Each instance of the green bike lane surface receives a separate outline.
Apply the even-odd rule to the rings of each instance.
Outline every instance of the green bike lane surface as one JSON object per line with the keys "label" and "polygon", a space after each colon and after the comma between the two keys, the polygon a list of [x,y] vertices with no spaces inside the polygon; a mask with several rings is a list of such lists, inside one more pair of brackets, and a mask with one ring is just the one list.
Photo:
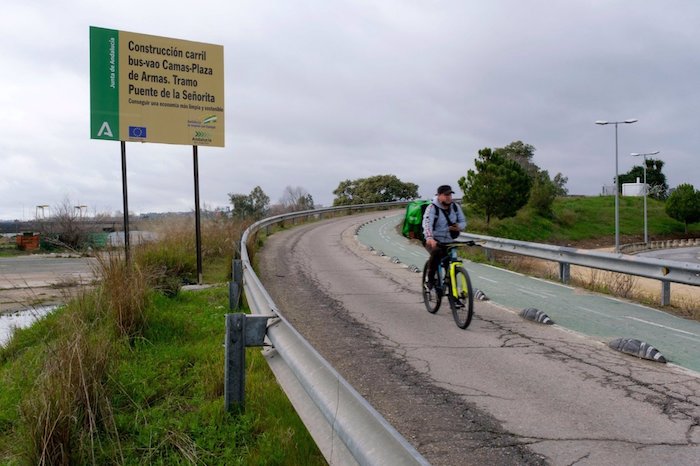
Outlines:
{"label": "green bike lane surface", "polygon": [[[656,347],[670,362],[700,373],[700,322],[684,319],[656,309],[561,284],[527,276],[487,265],[465,261],[465,267],[469,272],[474,288],[482,290],[492,303],[517,311],[526,308],[536,308],[546,313],[559,326],[608,342],[617,338],[631,338],[644,341]],[[358,230],[358,240],[389,257],[395,257],[408,266],[414,265],[421,269],[429,254],[418,243],[410,241],[399,234],[397,227],[403,218],[403,211],[366,224]]]}

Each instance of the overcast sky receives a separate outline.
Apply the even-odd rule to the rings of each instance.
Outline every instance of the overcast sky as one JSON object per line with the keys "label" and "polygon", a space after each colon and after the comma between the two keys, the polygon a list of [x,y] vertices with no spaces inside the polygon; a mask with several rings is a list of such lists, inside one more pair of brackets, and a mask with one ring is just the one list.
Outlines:
{"label": "overcast sky", "polygon": [[[639,119],[638,123],[619,126],[619,173],[641,162],[628,154],[660,150],[669,187],[688,182],[700,188],[698,113],[700,106],[700,5],[697,1],[532,0],[456,1],[381,0],[199,1],[187,4],[160,1],[114,2],[24,0],[4,9],[0,40],[3,69],[0,78],[0,219],[32,219],[39,204],[55,206],[67,199],[75,205],[87,205],[90,213],[122,211],[120,144],[90,139],[89,26],[223,45],[225,66],[226,148],[199,148],[200,193],[203,207],[226,207],[229,193],[248,193],[259,184],[275,204],[286,186],[304,187],[318,204],[331,205],[334,190],[342,180],[390,173],[419,185],[421,196],[430,197],[440,183],[456,184],[472,166],[479,150],[521,140],[536,147],[534,162],[542,169],[567,176],[570,194],[596,195],[615,178],[615,127],[594,125],[595,120]],[[192,147],[180,145],[127,143],[129,209],[137,213],[192,210],[194,206]]]}

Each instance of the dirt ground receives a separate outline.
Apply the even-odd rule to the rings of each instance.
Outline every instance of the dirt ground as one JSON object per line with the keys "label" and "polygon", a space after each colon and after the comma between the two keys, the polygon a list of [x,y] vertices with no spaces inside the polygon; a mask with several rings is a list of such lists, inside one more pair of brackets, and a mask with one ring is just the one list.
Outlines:
{"label": "dirt ground", "polygon": [[61,304],[65,303],[78,293],[83,287],[91,285],[94,281],[94,274],[88,259],[54,255],[45,255],[26,261],[12,258],[2,259],[0,270],[0,313],[6,313],[44,306]]}
{"label": "dirt ground", "polygon": [[75,296],[81,288],[77,286],[58,287],[48,286],[41,287],[26,287],[0,288],[0,314],[14,312],[41,306],[45,306],[62,304],[68,301],[71,296]]}

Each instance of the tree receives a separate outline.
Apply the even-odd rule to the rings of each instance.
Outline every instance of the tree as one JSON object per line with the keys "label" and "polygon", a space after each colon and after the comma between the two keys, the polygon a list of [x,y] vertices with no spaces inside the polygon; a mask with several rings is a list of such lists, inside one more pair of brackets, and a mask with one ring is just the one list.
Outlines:
{"label": "tree", "polygon": [[333,202],[333,206],[343,205],[366,204],[370,203],[385,202],[414,199],[418,197],[418,185],[408,182],[403,182],[394,175],[377,175],[371,177],[352,180],[343,180],[333,192],[336,197]]}
{"label": "tree", "polygon": [[685,233],[688,234],[688,224],[694,223],[700,221],[700,192],[695,189],[693,185],[689,184],[680,184],[671,194],[666,201],[665,206],[665,210],[668,215],[674,219],[685,223]]}
{"label": "tree", "polygon": [[534,180],[537,174],[540,170],[538,166],[531,161],[534,155],[535,147],[517,140],[502,148],[498,148],[494,149],[494,153],[505,158],[513,160]]}
{"label": "tree", "polygon": [[528,203],[536,212],[545,217],[552,217],[553,214],[552,209],[553,202],[559,192],[559,188],[555,182],[551,181],[547,171],[543,170],[536,175],[530,191],[530,195]]}
{"label": "tree", "polygon": [[257,220],[266,216],[269,209],[270,199],[259,186],[256,186],[249,195],[228,193],[233,208],[232,209],[233,216],[239,218],[251,218]]}
{"label": "tree", "polygon": [[557,196],[565,196],[568,194],[568,190],[565,186],[568,181],[568,177],[562,176],[564,175],[558,172],[552,180],[555,186]]}
{"label": "tree", "polygon": [[[656,199],[663,200],[668,197],[668,187],[665,176],[662,172],[664,161],[650,158],[646,160],[646,173],[647,185],[649,186],[648,195]],[[637,179],[644,181],[644,167],[640,165],[634,167],[627,173],[619,175],[619,185],[621,190],[622,183],[636,183]]]}
{"label": "tree", "polygon": [[67,196],[62,202],[52,208],[52,215],[48,220],[42,219],[39,223],[39,227],[45,239],[45,243],[77,250],[85,246],[90,232],[82,216],[82,212]]}
{"label": "tree", "polygon": [[532,182],[525,170],[515,161],[498,154],[489,148],[485,148],[479,151],[479,156],[475,161],[476,171],[469,170],[466,177],[461,177],[458,182],[464,193],[466,201],[472,204],[477,210],[486,216],[487,226],[490,222],[491,216],[495,216],[500,219],[514,216],[519,209],[527,203]]}
{"label": "tree", "polygon": [[556,197],[566,195],[568,191],[565,186],[569,179],[558,172],[552,180],[546,170],[542,170],[532,161],[535,150],[534,146],[519,141],[515,141],[504,147],[495,149],[494,152],[498,155],[516,162],[527,173],[531,180],[533,192],[530,193],[530,203],[537,212],[545,216],[552,216],[552,205]]}
{"label": "tree", "polygon": [[312,196],[302,187],[291,188],[291,186],[287,186],[280,201],[284,211],[289,212],[301,211],[306,210],[310,210],[314,208],[314,202]]}

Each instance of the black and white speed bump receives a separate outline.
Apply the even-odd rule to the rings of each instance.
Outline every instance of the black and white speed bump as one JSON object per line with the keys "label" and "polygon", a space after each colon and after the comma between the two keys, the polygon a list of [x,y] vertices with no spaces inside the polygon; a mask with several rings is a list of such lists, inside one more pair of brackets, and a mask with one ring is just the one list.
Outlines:
{"label": "black and white speed bump", "polygon": [[641,358],[657,362],[666,363],[667,361],[665,357],[653,346],[645,342],[635,339],[623,338],[619,338],[612,341],[608,344],[609,347],[615,350]]}
{"label": "black and white speed bump", "polygon": [[482,301],[490,300],[489,299],[482,290],[478,289],[476,289],[476,290],[474,293],[474,299]]}
{"label": "black and white speed bump", "polygon": [[526,308],[521,311],[519,315],[525,319],[529,320],[543,324],[550,325],[554,324],[554,322],[547,314],[540,310],[533,308]]}

